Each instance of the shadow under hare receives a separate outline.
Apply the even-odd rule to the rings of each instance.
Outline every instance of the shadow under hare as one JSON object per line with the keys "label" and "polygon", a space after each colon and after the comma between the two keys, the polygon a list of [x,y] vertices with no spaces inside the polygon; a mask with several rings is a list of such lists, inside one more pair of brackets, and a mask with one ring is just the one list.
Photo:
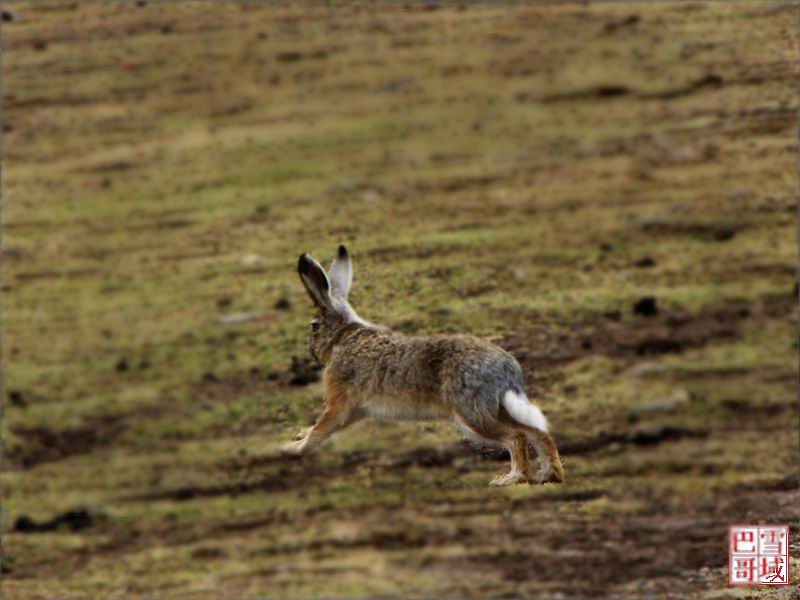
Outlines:
{"label": "shadow under hare", "polygon": [[[314,426],[303,431],[283,450],[286,454],[302,455],[312,451],[331,435],[364,418],[399,420],[452,420],[469,439],[483,444],[504,446],[510,451],[511,471],[494,479],[490,485],[501,486],[522,483],[564,482],[564,473],[555,443],[547,431],[547,422],[541,411],[526,398],[521,368],[513,356],[497,346],[472,336],[460,335],[409,337],[361,319],[349,304],[348,297],[352,282],[352,267],[346,248],[341,245],[328,273],[308,253],[299,257],[298,270],[301,281],[318,311],[318,317],[312,321],[307,350],[313,359],[324,365],[325,408]],[[538,453],[539,470],[531,474],[528,452],[529,441]]]}

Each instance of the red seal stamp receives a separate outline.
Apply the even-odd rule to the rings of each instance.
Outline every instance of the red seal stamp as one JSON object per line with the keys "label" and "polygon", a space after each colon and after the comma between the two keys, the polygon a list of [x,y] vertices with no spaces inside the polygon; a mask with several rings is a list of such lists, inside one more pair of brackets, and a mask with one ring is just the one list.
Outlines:
{"label": "red seal stamp", "polygon": [[729,584],[734,585],[789,585],[789,555],[788,551],[789,529],[788,525],[734,525],[729,528]]}

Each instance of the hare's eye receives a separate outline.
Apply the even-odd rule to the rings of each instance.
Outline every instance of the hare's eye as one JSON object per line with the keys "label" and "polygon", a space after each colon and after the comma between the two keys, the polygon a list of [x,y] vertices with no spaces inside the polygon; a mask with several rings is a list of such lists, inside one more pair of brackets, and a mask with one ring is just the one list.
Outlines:
{"label": "hare's eye", "polygon": [[320,322],[316,320],[315,320],[311,322],[311,329],[316,332],[319,328],[320,326]]}

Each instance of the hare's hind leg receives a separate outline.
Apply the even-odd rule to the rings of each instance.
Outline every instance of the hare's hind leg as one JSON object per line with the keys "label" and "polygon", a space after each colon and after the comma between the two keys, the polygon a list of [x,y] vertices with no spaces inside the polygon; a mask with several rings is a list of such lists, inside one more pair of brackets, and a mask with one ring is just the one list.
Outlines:
{"label": "hare's hind leg", "polygon": [[536,483],[542,483],[553,482],[560,483],[564,482],[564,471],[556,445],[552,437],[547,432],[534,428],[526,428],[526,432],[537,453],[539,462],[539,469],[535,476]]}
{"label": "hare's hind leg", "polygon": [[543,430],[514,422],[502,421],[512,427],[517,431],[526,436],[534,447],[537,453],[539,468],[532,480],[536,483],[546,483],[551,482],[564,483],[564,471],[556,445],[552,437]]}
{"label": "hare's hind leg", "polygon": [[490,482],[490,486],[497,487],[531,482],[527,440],[524,434],[497,421],[483,422],[475,421],[469,422],[459,415],[455,418],[458,425],[469,437],[478,439],[489,445],[500,445],[508,448],[511,458],[511,468],[509,472],[499,476]]}
{"label": "hare's hind leg", "polygon": [[531,481],[527,439],[523,433],[514,433],[512,438],[506,442],[511,458],[511,470],[506,474],[495,478],[489,485],[497,487],[522,483],[530,483]]}

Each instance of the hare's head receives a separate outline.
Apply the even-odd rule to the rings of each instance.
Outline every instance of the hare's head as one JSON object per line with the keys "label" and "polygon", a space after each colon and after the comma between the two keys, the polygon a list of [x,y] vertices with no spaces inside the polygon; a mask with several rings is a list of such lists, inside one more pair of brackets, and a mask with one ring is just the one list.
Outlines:
{"label": "hare's head", "polygon": [[307,293],[318,310],[318,315],[311,323],[311,331],[308,342],[308,350],[311,357],[318,362],[325,363],[335,343],[344,328],[354,323],[369,327],[369,324],[359,318],[348,302],[348,296],[352,282],[352,266],[346,249],[343,245],[338,248],[337,256],[332,263],[327,274],[320,264],[308,254],[301,255],[298,262],[298,273]]}

